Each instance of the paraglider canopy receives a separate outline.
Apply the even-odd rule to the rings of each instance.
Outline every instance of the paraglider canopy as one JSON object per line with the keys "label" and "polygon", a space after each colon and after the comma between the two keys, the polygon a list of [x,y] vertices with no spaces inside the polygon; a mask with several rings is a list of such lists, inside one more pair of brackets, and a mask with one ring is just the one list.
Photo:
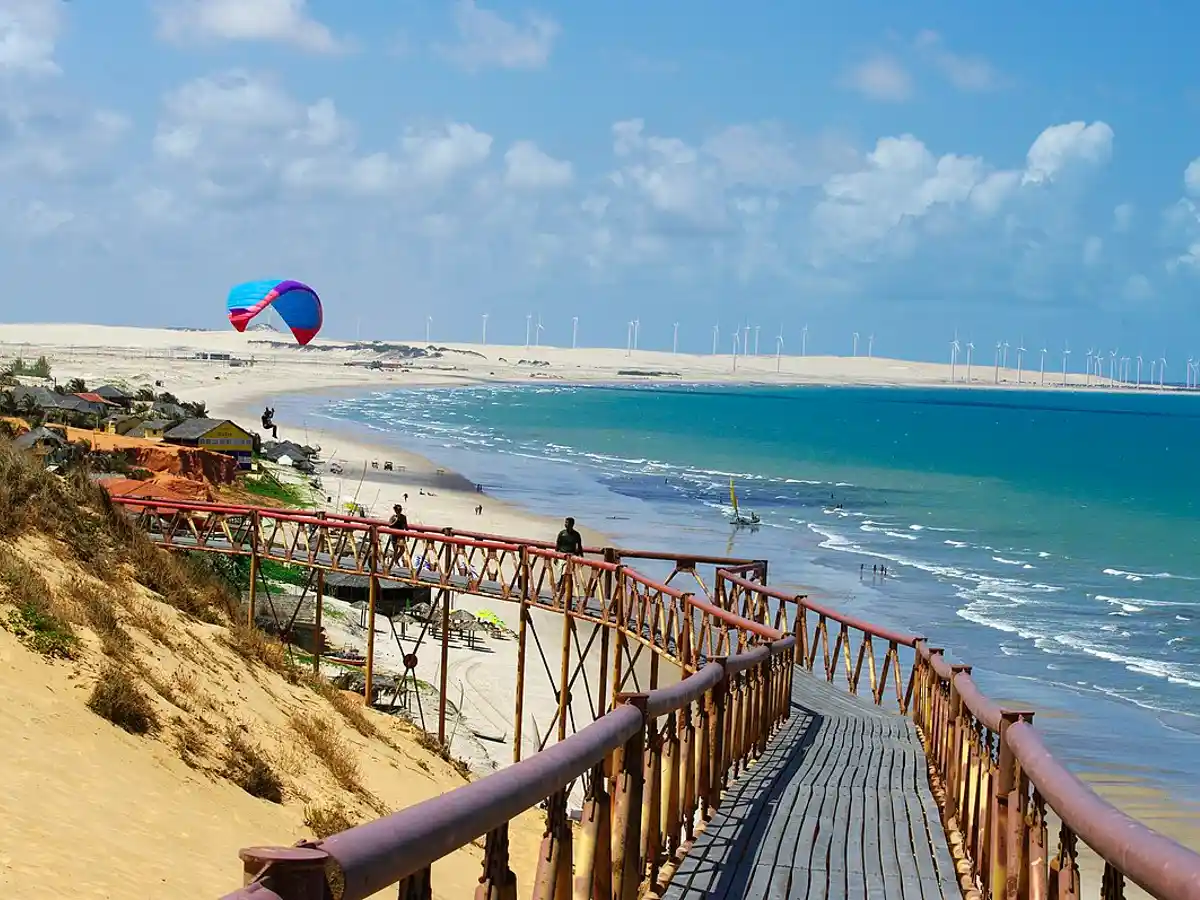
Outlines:
{"label": "paraglider canopy", "polygon": [[301,346],[307,345],[318,333],[323,323],[323,311],[320,299],[314,290],[301,282],[289,280],[270,279],[239,284],[230,290],[227,302],[229,321],[238,332],[243,332],[252,320],[268,307],[273,307],[290,329]]}

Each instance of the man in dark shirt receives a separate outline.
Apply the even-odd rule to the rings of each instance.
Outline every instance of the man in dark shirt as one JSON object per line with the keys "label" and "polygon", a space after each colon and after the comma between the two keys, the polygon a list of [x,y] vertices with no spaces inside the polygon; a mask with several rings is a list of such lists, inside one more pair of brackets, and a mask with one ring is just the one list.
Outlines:
{"label": "man in dark shirt", "polygon": [[[393,509],[393,515],[389,518],[388,527],[399,530],[408,530],[408,521],[400,504],[394,504]],[[395,535],[390,535],[385,553],[386,556],[391,556],[393,550],[398,548],[397,557],[403,553],[404,545],[404,539]],[[402,560],[396,559],[397,564]]]}
{"label": "man in dark shirt", "polygon": [[569,516],[564,523],[564,527],[559,533],[556,540],[556,548],[557,552],[573,555],[583,555],[583,544],[581,535],[575,528],[575,520]]}

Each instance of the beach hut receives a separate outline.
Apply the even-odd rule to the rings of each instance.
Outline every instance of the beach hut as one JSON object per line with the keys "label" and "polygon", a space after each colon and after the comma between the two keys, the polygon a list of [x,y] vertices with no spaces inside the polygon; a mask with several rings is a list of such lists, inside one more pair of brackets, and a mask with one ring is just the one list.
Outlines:
{"label": "beach hut", "polygon": [[188,447],[195,447],[232,456],[237,460],[239,469],[247,470],[251,468],[254,443],[253,436],[247,431],[229,420],[220,420],[205,418],[187,419],[164,432],[163,438],[165,442]]}
{"label": "beach hut", "polygon": [[92,392],[106,401],[110,403],[127,409],[131,406],[134,400],[133,396],[121,388],[111,384],[106,384],[98,387]]}
{"label": "beach hut", "polygon": [[[377,615],[391,618],[422,604],[428,607],[431,599],[431,589],[427,587],[416,587],[379,579],[376,606]],[[369,599],[369,576],[330,572],[325,576],[325,595],[353,603],[367,603]]]}
{"label": "beach hut", "polygon": [[132,428],[126,433],[128,437],[155,440],[162,440],[165,432],[171,425],[170,421],[163,419],[151,419],[142,422]]}

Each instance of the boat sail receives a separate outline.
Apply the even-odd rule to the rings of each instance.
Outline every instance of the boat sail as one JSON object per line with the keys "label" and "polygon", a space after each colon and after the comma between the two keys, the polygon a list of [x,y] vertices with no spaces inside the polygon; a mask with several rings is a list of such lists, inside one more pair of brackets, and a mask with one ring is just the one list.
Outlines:
{"label": "boat sail", "polygon": [[733,513],[731,521],[735,526],[755,526],[759,524],[760,520],[756,513],[752,511],[747,515],[743,515],[739,509],[733,478],[731,476],[730,483],[730,496]]}

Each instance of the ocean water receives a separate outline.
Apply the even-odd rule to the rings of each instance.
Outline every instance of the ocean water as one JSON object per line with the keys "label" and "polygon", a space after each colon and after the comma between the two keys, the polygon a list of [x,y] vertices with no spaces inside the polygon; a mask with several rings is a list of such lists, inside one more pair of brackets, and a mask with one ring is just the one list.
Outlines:
{"label": "ocean water", "polygon": [[[466,389],[411,390],[329,401],[316,412],[429,456],[484,484],[490,494],[551,515],[570,515],[629,546],[681,548],[770,559],[773,585],[808,588],[823,601],[873,621],[924,635],[973,667],[978,682],[996,700],[1051,709],[1038,723],[1055,751],[1077,767],[1120,768],[1171,788],[1174,795],[1200,801],[1200,400],[1183,396],[881,388],[647,387],[492,386]],[[735,478],[740,504],[759,513],[761,529],[734,531],[727,523],[730,477]],[[888,578],[872,576],[872,566],[888,566]]]}

